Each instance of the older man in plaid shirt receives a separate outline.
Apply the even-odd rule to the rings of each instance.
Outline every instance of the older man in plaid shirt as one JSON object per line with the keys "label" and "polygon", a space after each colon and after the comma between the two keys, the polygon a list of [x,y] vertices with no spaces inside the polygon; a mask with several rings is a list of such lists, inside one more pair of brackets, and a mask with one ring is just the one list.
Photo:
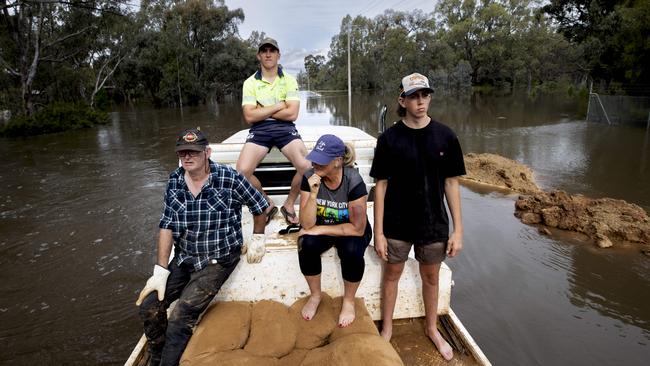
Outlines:
{"label": "older man in plaid shirt", "polygon": [[[199,129],[189,129],[180,134],[176,143],[176,151],[182,165],[170,175],[164,201],[164,211],[159,225],[160,229],[157,259],[153,276],[148,280],[137,301],[148,342],[150,357],[150,365],[177,365],[200,315],[207,307],[237,265],[242,252],[246,252],[248,263],[256,263],[261,261],[264,251],[266,217],[263,213],[270,206],[262,194],[241,175],[231,168],[211,161],[208,140]],[[243,244],[241,225],[241,204],[247,205],[254,218],[253,235],[246,248]],[[166,311],[176,298],[180,300],[167,320]],[[169,261],[173,244],[175,251],[175,257]]]}

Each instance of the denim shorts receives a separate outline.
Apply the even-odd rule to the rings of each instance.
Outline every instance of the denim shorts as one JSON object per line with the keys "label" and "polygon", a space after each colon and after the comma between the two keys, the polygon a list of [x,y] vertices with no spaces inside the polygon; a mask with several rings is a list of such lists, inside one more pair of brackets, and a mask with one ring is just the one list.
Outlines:
{"label": "denim shorts", "polygon": [[293,122],[280,121],[274,120],[266,120],[254,124],[249,131],[246,141],[248,143],[253,143],[271,149],[275,146],[279,149],[281,149],[295,139],[301,139],[301,138]]}
{"label": "denim shorts", "polygon": [[[422,244],[415,244],[414,250],[415,254],[415,259],[422,264],[440,264],[446,257],[447,242],[432,242],[434,243]],[[409,242],[400,240],[387,238],[388,246],[387,245],[388,257],[388,262],[392,264],[402,263],[407,261],[409,253],[413,244]]]}

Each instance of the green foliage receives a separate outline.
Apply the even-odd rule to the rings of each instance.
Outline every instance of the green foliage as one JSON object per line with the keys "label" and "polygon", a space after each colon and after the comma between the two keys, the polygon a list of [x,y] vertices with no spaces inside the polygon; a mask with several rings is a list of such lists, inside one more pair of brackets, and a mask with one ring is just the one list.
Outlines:
{"label": "green foliage", "polygon": [[91,127],[97,124],[105,124],[108,120],[108,115],[103,112],[96,111],[84,104],[78,103],[72,103],[54,102],[30,116],[21,115],[10,120],[4,127],[0,128],[0,136],[12,137],[37,135]]}
{"label": "green foliage", "polygon": [[552,0],[542,9],[557,22],[559,31],[570,41],[581,54],[581,71],[598,81],[616,84],[607,88],[619,93],[636,94],[647,94],[650,83],[650,76],[647,65],[650,64],[650,43],[648,39],[650,32],[650,2],[646,0]]}
{"label": "green foliage", "polygon": [[[438,93],[468,93],[472,88],[504,93],[523,88],[531,93],[568,89],[569,84],[583,89],[589,79],[616,93],[647,94],[650,83],[650,41],[650,0],[548,0],[543,7],[537,0],[440,0],[434,13],[387,11],[373,18],[345,16],[341,21],[339,33],[332,37],[328,55],[310,55],[305,58],[305,72],[300,77],[301,84],[313,89],[347,89],[348,41],[350,45],[352,87],[358,90],[374,89],[394,94],[402,76],[416,71],[428,75]],[[229,9],[223,0],[142,0],[139,10],[125,6],[126,0],[95,0],[91,2],[52,0],[7,2],[0,16],[0,109],[29,116],[37,106],[58,102],[84,102],[91,107],[104,108],[114,100],[134,103],[149,100],[157,107],[200,104],[241,90],[242,82],[257,69],[256,46],[266,34],[254,31],[246,41],[238,36],[238,27],[245,17],[242,9]]]}
{"label": "green foliage", "polygon": [[135,38],[135,48],[132,56],[126,63],[128,67],[120,68],[116,75],[117,86],[126,96],[127,101],[145,91],[157,106],[177,106],[182,103],[192,105],[204,103],[212,96],[219,98],[235,90],[239,91],[245,78],[254,72],[256,65],[255,52],[257,39],[265,35],[255,32],[249,41],[243,41],[237,38],[238,24],[245,18],[241,9],[229,10],[222,1],[192,0],[181,2],[170,2],[162,0],[144,2],[138,15],[139,29]]}
{"label": "green foliage", "polygon": [[342,21],[340,33],[332,38],[327,61],[315,59],[322,56],[309,55],[305,59],[305,66],[313,89],[345,89],[347,85],[347,52],[348,32],[350,36],[352,83],[354,89],[377,89],[393,92],[404,75],[417,71],[429,77],[438,93],[467,93],[475,86],[483,86],[479,89],[509,93],[518,88],[526,88],[530,93],[535,89],[554,89],[553,82],[561,79],[572,78],[580,71],[575,68],[580,56],[566,39],[557,33],[531,0],[502,0],[486,1],[464,0],[441,0],[433,14],[425,14],[420,11],[400,12],[389,10],[373,19],[346,16]]}

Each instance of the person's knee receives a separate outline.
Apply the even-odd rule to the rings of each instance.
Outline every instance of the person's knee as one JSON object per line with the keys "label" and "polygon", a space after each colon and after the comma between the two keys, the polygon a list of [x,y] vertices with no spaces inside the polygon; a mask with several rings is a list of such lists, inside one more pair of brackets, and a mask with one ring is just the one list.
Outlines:
{"label": "person's knee", "polygon": [[352,263],[341,261],[342,271],[342,276],[344,280],[349,282],[354,283],[360,282],[363,276],[365,266],[365,262],[362,257],[359,262]]}
{"label": "person's knee", "polygon": [[364,257],[366,245],[365,239],[362,237],[357,237],[351,236],[349,237],[342,237],[337,246],[337,252],[342,261],[348,261],[356,263],[362,262]]}
{"label": "person's knee", "polygon": [[439,277],[437,273],[421,273],[421,277],[423,285],[429,286],[432,287],[438,287]]}
{"label": "person's knee", "polygon": [[300,157],[294,164],[294,166],[298,174],[302,175],[308,170],[311,168],[311,163],[304,157]]}
{"label": "person's knee", "polygon": [[402,273],[403,267],[402,267],[398,265],[390,265],[390,264],[385,266],[384,273],[383,277],[384,281],[388,281],[393,282],[399,281],[400,278]]}
{"label": "person's knee", "polygon": [[166,311],[163,306],[162,302],[159,301],[157,297],[157,292],[152,292],[145,298],[139,307],[139,315],[142,321],[155,319],[159,317],[160,313]]}
{"label": "person's knee", "polygon": [[170,327],[175,328],[192,328],[197,322],[199,317],[202,312],[202,306],[185,301],[180,298],[177,304],[177,308],[173,311],[169,318]]}
{"label": "person's knee", "polygon": [[321,254],[316,252],[320,249],[321,245],[321,241],[318,236],[310,235],[304,235],[299,238],[299,242],[300,252],[307,254],[317,253],[319,256]]}
{"label": "person's knee", "polygon": [[238,173],[239,173],[245,177],[248,178],[253,175],[254,172],[256,167],[252,166],[252,165],[245,162],[242,162],[238,161],[236,165],[236,169]]}

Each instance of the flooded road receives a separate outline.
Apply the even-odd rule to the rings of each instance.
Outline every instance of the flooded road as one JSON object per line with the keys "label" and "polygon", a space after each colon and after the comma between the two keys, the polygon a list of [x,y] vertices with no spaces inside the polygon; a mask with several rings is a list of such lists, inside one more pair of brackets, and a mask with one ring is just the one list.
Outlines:
{"label": "flooded road", "polygon": [[[180,110],[122,109],[113,112],[111,124],[87,130],[28,138],[0,140],[0,288],[0,364],[23,365],[122,365],[142,332],[134,303],[154,264],[156,230],[167,176],[177,163],[172,149],[177,132],[187,127],[199,125],[216,142],[243,128],[238,101],[212,106]],[[646,365],[650,350],[650,259],[620,246],[603,251],[565,232],[549,237],[539,235],[535,228],[523,225],[513,215],[515,197],[473,187],[462,188],[463,215],[465,223],[465,249],[460,257],[447,262],[454,272],[452,306],[494,365],[592,365]],[[460,100],[435,100],[431,115],[454,128],[466,152],[494,152],[530,165],[543,189],[558,188],[595,197],[607,196],[624,199],[650,211],[650,135],[641,128],[587,124],[577,118],[578,108],[567,97],[529,99],[476,97]],[[300,124],[347,124],[347,95],[303,99]],[[353,125],[376,136],[378,107],[384,103],[394,108],[394,98],[354,94]],[[390,112],[387,122],[397,119]]]}

